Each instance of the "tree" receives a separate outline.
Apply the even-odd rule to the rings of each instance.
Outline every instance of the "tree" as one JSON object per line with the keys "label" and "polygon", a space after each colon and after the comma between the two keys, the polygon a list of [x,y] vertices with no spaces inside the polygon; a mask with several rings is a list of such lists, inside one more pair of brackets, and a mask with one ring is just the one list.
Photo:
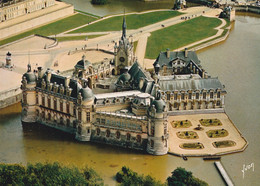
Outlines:
{"label": "tree", "polygon": [[103,185],[103,181],[100,177],[94,170],[89,168],[79,169],[75,167],[70,167],[62,166],[56,162],[54,163],[49,163],[41,164],[43,163],[32,164],[28,164],[26,168],[24,165],[10,164],[0,164],[0,181],[1,185]]}
{"label": "tree", "polygon": [[205,182],[199,179],[194,177],[190,171],[187,171],[183,168],[179,167],[173,171],[171,176],[167,178],[168,185],[171,186],[206,186],[209,185]]}
{"label": "tree", "polygon": [[128,168],[129,167],[123,166],[121,170],[116,174],[116,180],[121,184],[119,185],[128,186],[136,185],[143,186],[158,186],[163,185],[163,184],[156,180],[152,177],[148,175],[149,176],[137,175],[139,174],[135,172]]}

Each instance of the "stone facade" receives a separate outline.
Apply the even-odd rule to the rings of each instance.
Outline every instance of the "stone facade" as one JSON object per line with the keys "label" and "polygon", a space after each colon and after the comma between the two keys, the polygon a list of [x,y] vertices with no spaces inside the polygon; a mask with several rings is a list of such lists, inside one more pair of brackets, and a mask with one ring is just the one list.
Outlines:
{"label": "stone facade", "polygon": [[101,62],[94,64],[93,64],[84,58],[86,57],[83,55],[81,60],[76,64],[73,73],[73,77],[78,78],[83,78],[87,80],[88,86],[90,88],[96,88],[98,81],[103,79],[105,78],[109,78],[113,75],[115,75],[115,68],[113,64],[112,66],[112,61],[111,61],[108,59],[105,60]]}
{"label": "stone facade", "polygon": [[[172,111],[181,112],[189,110],[199,110],[206,113],[209,110],[224,109],[224,96],[226,93],[223,86],[217,78],[211,78],[202,68],[195,52],[185,50],[180,52],[172,52],[168,51],[160,53],[154,64],[154,72],[150,74],[141,67],[136,60],[133,64],[129,63],[122,66],[116,62],[118,51],[115,51],[115,61],[105,61],[97,65],[92,64],[83,57],[75,66],[74,72],[72,77],[65,77],[55,73],[49,69],[45,72],[39,67],[37,72],[32,72],[29,64],[28,71],[23,75],[22,86],[23,97],[22,102],[22,122],[27,123],[32,123],[36,122],[74,134],[76,139],[82,141],[91,141],[135,149],[144,150],[153,155],[162,155],[168,153],[168,116]],[[96,86],[96,81],[106,76],[108,78],[119,71],[120,69],[122,73],[115,83],[111,81],[110,93],[97,94],[93,94],[93,90]],[[125,38],[125,26],[123,26],[123,34],[121,40]],[[131,53],[126,53],[127,59]],[[130,66],[130,69],[124,68]]]}
{"label": "stone facade", "polygon": [[124,16],[122,27],[122,36],[120,40],[119,39],[119,44],[115,43],[114,50],[115,55],[114,60],[115,68],[116,66],[115,73],[117,75],[122,74],[124,69],[126,68],[130,68],[132,65],[134,61],[133,48],[133,43],[128,41],[130,40],[126,38],[126,23],[125,18]]}
{"label": "stone facade", "polygon": [[39,10],[55,5],[55,0],[14,0],[0,5],[0,20],[1,22],[9,20],[17,17],[20,16],[34,12],[38,10]]}

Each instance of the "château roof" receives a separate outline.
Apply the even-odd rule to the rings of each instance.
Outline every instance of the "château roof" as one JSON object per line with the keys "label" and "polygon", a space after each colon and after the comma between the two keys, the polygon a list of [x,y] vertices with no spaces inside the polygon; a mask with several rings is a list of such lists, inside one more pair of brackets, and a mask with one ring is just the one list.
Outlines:
{"label": "ch\u00e2teau roof", "polygon": [[160,88],[165,91],[168,90],[172,91],[177,90],[179,91],[182,90],[186,91],[191,90],[195,91],[196,90],[206,90],[215,89],[213,90],[219,89],[223,89],[223,85],[221,83],[218,79],[219,78],[209,78],[205,79],[201,78],[199,79],[186,79],[168,80],[160,80],[159,83]]}
{"label": "ch\u00e2teau roof", "polygon": [[167,51],[165,52],[160,52],[160,53],[153,65],[155,66],[155,65],[159,64],[160,66],[161,67],[165,65],[172,67],[172,66],[171,62],[177,59],[180,59],[186,62],[186,66],[187,65],[190,63],[191,59],[194,63],[199,64],[200,62],[195,51],[187,51],[187,57],[185,57],[185,51],[179,51],[175,52],[175,51],[170,52],[170,55],[168,59],[167,55]]}
{"label": "ch\u00e2teau roof", "polygon": [[[72,89],[71,96],[69,97],[77,98],[77,96],[79,92],[82,87],[77,81],[78,80],[70,79],[69,85],[70,86],[68,87]],[[53,85],[55,81],[57,85],[61,85],[65,86],[65,77],[54,73],[51,73],[50,83],[53,83]],[[44,79],[46,83],[47,81],[47,72],[43,75],[42,79]],[[37,84],[37,87],[41,88],[41,84],[42,82],[40,79]]]}

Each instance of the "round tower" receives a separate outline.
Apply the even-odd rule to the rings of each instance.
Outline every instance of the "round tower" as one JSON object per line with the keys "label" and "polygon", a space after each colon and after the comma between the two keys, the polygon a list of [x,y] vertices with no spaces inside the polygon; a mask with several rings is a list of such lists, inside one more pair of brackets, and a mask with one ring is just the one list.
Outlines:
{"label": "round tower", "polygon": [[151,101],[151,104],[148,110],[148,116],[149,120],[148,127],[148,139],[147,152],[154,155],[162,155],[167,154],[168,150],[168,126],[167,119],[166,106],[165,102],[161,99],[161,92],[157,91],[156,95],[155,100]]}
{"label": "round tower", "polygon": [[6,65],[4,65],[8,68],[12,67],[11,66],[11,54],[9,51],[6,55]]}
{"label": "round tower", "polygon": [[21,119],[23,123],[32,123],[36,122],[36,89],[35,91],[37,78],[36,76],[31,70],[31,66],[32,65],[28,64],[28,68],[26,73],[23,75],[22,80],[22,87],[21,85],[22,93],[22,117]]}
{"label": "round tower", "polygon": [[78,124],[77,126],[76,139],[80,141],[90,141],[91,135],[91,130],[93,114],[94,95],[91,89],[87,86],[87,82],[85,80],[83,83],[83,88],[80,89],[79,92],[77,103],[78,110],[77,115]]}

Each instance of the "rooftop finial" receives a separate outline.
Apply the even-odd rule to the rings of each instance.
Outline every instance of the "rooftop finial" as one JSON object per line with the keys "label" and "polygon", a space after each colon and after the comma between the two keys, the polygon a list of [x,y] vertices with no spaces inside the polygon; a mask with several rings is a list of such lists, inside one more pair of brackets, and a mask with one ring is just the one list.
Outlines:
{"label": "rooftop finial", "polygon": [[126,38],[126,25],[125,12],[125,8],[124,10],[124,14],[122,28],[122,35],[121,39]]}
{"label": "rooftop finial", "polygon": [[27,72],[31,72],[31,68],[30,59],[30,50],[28,53],[28,59]]}

